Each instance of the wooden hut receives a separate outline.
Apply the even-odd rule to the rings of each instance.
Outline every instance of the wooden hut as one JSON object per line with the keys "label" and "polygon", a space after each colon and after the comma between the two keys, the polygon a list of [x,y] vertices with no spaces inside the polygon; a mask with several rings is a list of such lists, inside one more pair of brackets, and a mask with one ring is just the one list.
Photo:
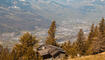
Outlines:
{"label": "wooden hut", "polygon": [[65,55],[64,49],[63,51],[61,48],[55,46],[49,45],[41,45],[37,50],[38,53],[42,56],[44,60],[53,59],[55,59],[58,60],[56,59],[63,58]]}

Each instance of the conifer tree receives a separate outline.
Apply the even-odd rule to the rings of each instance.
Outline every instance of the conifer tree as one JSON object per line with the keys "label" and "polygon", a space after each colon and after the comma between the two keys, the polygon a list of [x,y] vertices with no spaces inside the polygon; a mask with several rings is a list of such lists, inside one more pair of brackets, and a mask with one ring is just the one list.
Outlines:
{"label": "conifer tree", "polygon": [[27,32],[27,33],[24,34],[20,39],[20,43],[25,46],[28,47],[33,47],[38,41],[37,42],[36,37],[32,36],[31,34]]}
{"label": "conifer tree", "polygon": [[80,57],[82,55],[84,55],[85,51],[85,38],[84,33],[82,29],[81,28],[78,34],[77,41],[75,43],[75,47],[78,55],[79,53]]}
{"label": "conifer tree", "polygon": [[77,43],[75,42],[73,42],[72,46],[71,44],[70,55],[71,53],[71,58],[72,58],[76,57],[78,53],[77,48]]}
{"label": "conifer tree", "polygon": [[14,49],[13,47],[12,55],[15,57],[14,60],[19,60],[24,58],[30,60],[28,59],[32,60],[35,60],[35,54],[34,56],[35,52],[33,49],[34,45],[38,42],[36,39],[37,38],[33,36],[29,33],[25,33],[20,39],[19,42],[20,40],[20,44],[15,45]]}
{"label": "conifer tree", "polygon": [[91,48],[93,40],[94,40],[95,32],[94,24],[92,24],[88,37],[87,42],[86,40],[86,45],[87,49],[86,54],[91,54],[92,53]]}
{"label": "conifer tree", "polygon": [[71,50],[70,52],[71,46],[71,42],[70,41],[66,41],[68,42],[64,42],[62,45],[62,48],[66,51],[66,55],[72,55],[70,54]]}
{"label": "conifer tree", "polygon": [[96,26],[95,31],[95,37],[93,42],[91,46],[93,47],[91,47],[92,49],[91,48],[92,54],[95,54],[100,53],[105,51],[105,22],[103,17],[100,23],[99,22],[99,27]]}
{"label": "conifer tree", "polygon": [[97,25],[94,30],[94,39],[97,39],[99,35],[99,29]]}
{"label": "conifer tree", "polygon": [[105,21],[103,17],[99,24],[99,32],[102,34],[100,35],[104,35],[105,25]]}
{"label": "conifer tree", "polygon": [[51,45],[57,46],[57,43],[55,38],[56,28],[56,23],[57,22],[53,21],[48,31],[48,36],[46,42],[46,44]]}
{"label": "conifer tree", "polygon": [[70,41],[65,42],[62,46],[62,47],[65,51],[67,56],[71,56],[69,57],[73,58],[77,56],[77,54],[76,47],[77,49],[76,45],[77,46],[75,42],[74,42],[72,45]]}
{"label": "conifer tree", "polygon": [[105,50],[105,21],[103,17],[99,24],[99,31],[98,38],[94,41],[93,48],[93,54],[98,54],[96,53],[104,52]]}
{"label": "conifer tree", "polygon": [[0,48],[0,60],[13,60],[13,55],[12,57],[8,49],[9,48],[3,48],[3,46],[1,50]]}
{"label": "conifer tree", "polygon": [[2,44],[1,46],[0,44],[0,54],[3,48]]}
{"label": "conifer tree", "polygon": [[26,52],[20,59],[25,60],[38,60],[38,57],[35,51],[34,52],[32,47],[29,47]]}
{"label": "conifer tree", "polygon": [[98,41],[99,31],[98,27],[96,26],[94,30],[94,36],[92,37],[92,41],[89,47],[88,46],[87,54],[94,54],[95,50],[97,46]]}
{"label": "conifer tree", "polygon": [[90,44],[94,36],[94,24],[92,24],[90,32],[88,36],[88,40],[90,41]]}

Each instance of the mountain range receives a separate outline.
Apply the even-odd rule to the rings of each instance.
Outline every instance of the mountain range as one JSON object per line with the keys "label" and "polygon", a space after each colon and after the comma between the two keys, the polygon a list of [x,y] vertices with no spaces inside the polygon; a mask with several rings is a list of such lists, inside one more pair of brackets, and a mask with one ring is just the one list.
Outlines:
{"label": "mountain range", "polygon": [[[0,20],[0,31],[3,32],[13,32],[25,30],[31,31],[36,29],[37,28],[48,28],[48,26],[50,22],[51,21],[37,14],[33,14],[29,12],[20,11],[14,10],[12,10],[12,11],[5,8],[0,8],[0,15],[1,13]],[[43,23],[43,24],[40,23],[44,22]]]}
{"label": "mountain range", "polygon": [[[0,31],[11,31],[28,30],[33,30],[36,28],[34,27],[44,28],[48,27],[50,22],[52,21],[50,20],[56,20],[58,25],[59,24],[60,24],[64,22],[65,21],[71,21],[75,20],[75,21],[79,20],[81,24],[81,21],[87,21],[94,22],[92,21],[96,22],[96,19],[100,19],[100,18],[105,16],[105,10],[104,12],[105,6],[105,1],[103,0],[1,0],[0,3]],[[78,22],[73,22],[75,23],[69,23],[71,24],[75,24]]]}

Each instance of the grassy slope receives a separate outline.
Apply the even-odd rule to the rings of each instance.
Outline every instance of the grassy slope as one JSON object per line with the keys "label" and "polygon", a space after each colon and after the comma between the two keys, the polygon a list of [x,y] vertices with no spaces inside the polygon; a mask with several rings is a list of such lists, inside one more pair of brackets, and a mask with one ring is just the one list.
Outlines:
{"label": "grassy slope", "polygon": [[94,55],[92,55],[83,57],[71,59],[68,60],[105,60],[105,52],[100,54]]}

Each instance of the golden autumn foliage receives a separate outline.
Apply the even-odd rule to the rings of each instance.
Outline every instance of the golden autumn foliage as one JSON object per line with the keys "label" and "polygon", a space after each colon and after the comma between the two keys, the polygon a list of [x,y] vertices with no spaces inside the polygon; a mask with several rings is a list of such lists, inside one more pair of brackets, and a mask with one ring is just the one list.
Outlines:
{"label": "golden autumn foliage", "polygon": [[52,21],[52,23],[48,31],[48,36],[45,42],[46,44],[51,45],[57,46],[56,37],[55,39],[56,29],[56,22],[54,21]]}

